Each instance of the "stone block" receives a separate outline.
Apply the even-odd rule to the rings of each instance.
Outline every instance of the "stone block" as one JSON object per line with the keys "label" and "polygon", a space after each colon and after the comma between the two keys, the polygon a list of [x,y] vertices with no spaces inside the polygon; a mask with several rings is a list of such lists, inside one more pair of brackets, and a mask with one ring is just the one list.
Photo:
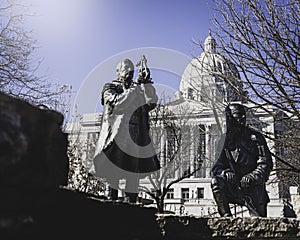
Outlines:
{"label": "stone block", "polygon": [[56,188],[62,185],[66,185],[69,167],[67,155],[67,136],[63,133],[61,129],[63,121],[63,115],[55,111],[39,108],[19,99],[8,96],[2,93],[0,93],[0,163],[1,174],[0,175],[0,188],[21,189],[52,188]]}

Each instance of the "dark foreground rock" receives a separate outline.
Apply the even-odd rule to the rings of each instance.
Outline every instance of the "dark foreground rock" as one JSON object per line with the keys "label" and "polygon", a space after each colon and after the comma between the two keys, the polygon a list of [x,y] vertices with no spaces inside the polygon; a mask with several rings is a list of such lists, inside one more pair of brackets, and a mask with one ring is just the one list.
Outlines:
{"label": "dark foreground rock", "polygon": [[19,189],[32,189],[57,188],[61,185],[66,185],[69,167],[67,155],[67,147],[68,143],[66,134],[62,132],[61,128],[63,121],[63,115],[55,111],[34,106],[26,102],[6,95],[0,92],[0,188],[5,188],[9,187]]}
{"label": "dark foreground rock", "polygon": [[[28,239],[32,240],[55,239],[109,239],[132,240],[143,239],[147,240],[160,239],[160,231],[159,226],[156,221],[155,209],[149,209],[126,203],[121,203],[98,199],[88,195],[81,193],[63,189],[58,189],[57,191],[45,192],[39,196],[33,193],[31,198],[30,194],[18,191],[0,201],[0,206],[6,206],[6,209],[1,208],[0,222],[0,239]],[[27,203],[21,203],[23,198]],[[11,199],[13,202],[8,203]]]}

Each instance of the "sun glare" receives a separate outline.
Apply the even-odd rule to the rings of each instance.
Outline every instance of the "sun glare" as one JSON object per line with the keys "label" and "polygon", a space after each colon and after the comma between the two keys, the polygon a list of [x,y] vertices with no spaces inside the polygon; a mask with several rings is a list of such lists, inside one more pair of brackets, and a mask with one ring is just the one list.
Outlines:
{"label": "sun glare", "polygon": [[68,39],[79,33],[79,30],[82,25],[84,20],[84,16],[87,12],[85,6],[85,1],[81,0],[31,0],[26,3],[28,4],[29,2],[31,10],[35,16],[29,20],[31,25],[30,27],[44,38],[58,37],[62,39]]}

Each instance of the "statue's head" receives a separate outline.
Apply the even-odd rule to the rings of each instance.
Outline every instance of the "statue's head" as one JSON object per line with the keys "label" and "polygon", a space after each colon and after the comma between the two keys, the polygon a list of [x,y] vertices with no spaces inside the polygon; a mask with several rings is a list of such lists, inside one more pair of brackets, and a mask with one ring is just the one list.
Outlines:
{"label": "statue's head", "polygon": [[242,132],[242,127],[245,126],[246,122],[246,112],[244,106],[240,104],[230,104],[225,108],[226,120],[226,127],[227,127],[225,144],[227,148],[231,150],[235,150],[236,149],[237,141],[240,141],[239,138],[241,135],[243,131]]}
{"label": "statue's head", "polygon": [[230,123],[236,125],[245,125],[246,123],[246,113],[244,105],[238,104],[233,103],[226,106],[225,110],[226,118],[227,123]]}
{"label": "statue's head", "polygon": [[132,84],[132,80],[134,73],[134,65],[131,60],[127,59],[125,59],[121,61],[117,64],[116,71],[117,75],[119,80],[125,83],[125,86],[130,86],[131,82]]}

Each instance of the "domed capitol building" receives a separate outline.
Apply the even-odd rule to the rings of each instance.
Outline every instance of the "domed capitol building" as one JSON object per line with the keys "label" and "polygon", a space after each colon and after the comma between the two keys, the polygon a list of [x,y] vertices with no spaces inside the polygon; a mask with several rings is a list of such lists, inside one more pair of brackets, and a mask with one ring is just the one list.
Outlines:
{"label": "domed capitol building", "polygon": [[[173,181],[165,197],[165,210],[173,212],[177,214],[203,216],[218,216],[217,209],[211,189],[211,168],[219,154],[222,143],[222,137],[225,132],[224,108],[229,103],[235,102],[244,104],[247,108],[247,123],[265,132],[274,133],[276,125],[273,117],[265,111],[256,108],[245,101],[247,94],[244,90],[238,71],[234,65],[217,52],[216,41],[212,36],[208,36],[204,43],[204,50],[199,56],[194,58],[186,67],[181,78],[179,89],[176,93],[173,100],[160,106],[151,112],[151,136],[161,163],[161,170],[153,175],[152,179],[146,178],[140,180],[141,191],[139,195],[141,199],[147,200],[151,205],[151,197],[145,191],[154,192],[158,186],[165,187]],[[68,130],[70,137],[80,132],[82,142],[86,143],[82,158],[86,160],[86,165],[89,169],[92,164],[92,153],[89,153],[90,143],[94,143],[99,137],[101,114],[96,113],[82,115],[79,122],[70,124]],[[268,216],[273,217],[282,216],[283,201],[280,197],[280,185],[274,171],[272,173],[266,187],[271,200],[268,206]],[[239,216],[248,216],[248,211],[243,207],[231,205],[233,213]],[[275,153],[275,145],[272,140],[266,139],[270,150]],[[119,191],[119,197],[125,196],[123,191]],[[125,184],[121,180],[120,189],[122,190]],[[274,165],[276,164],[273,157]]]}

